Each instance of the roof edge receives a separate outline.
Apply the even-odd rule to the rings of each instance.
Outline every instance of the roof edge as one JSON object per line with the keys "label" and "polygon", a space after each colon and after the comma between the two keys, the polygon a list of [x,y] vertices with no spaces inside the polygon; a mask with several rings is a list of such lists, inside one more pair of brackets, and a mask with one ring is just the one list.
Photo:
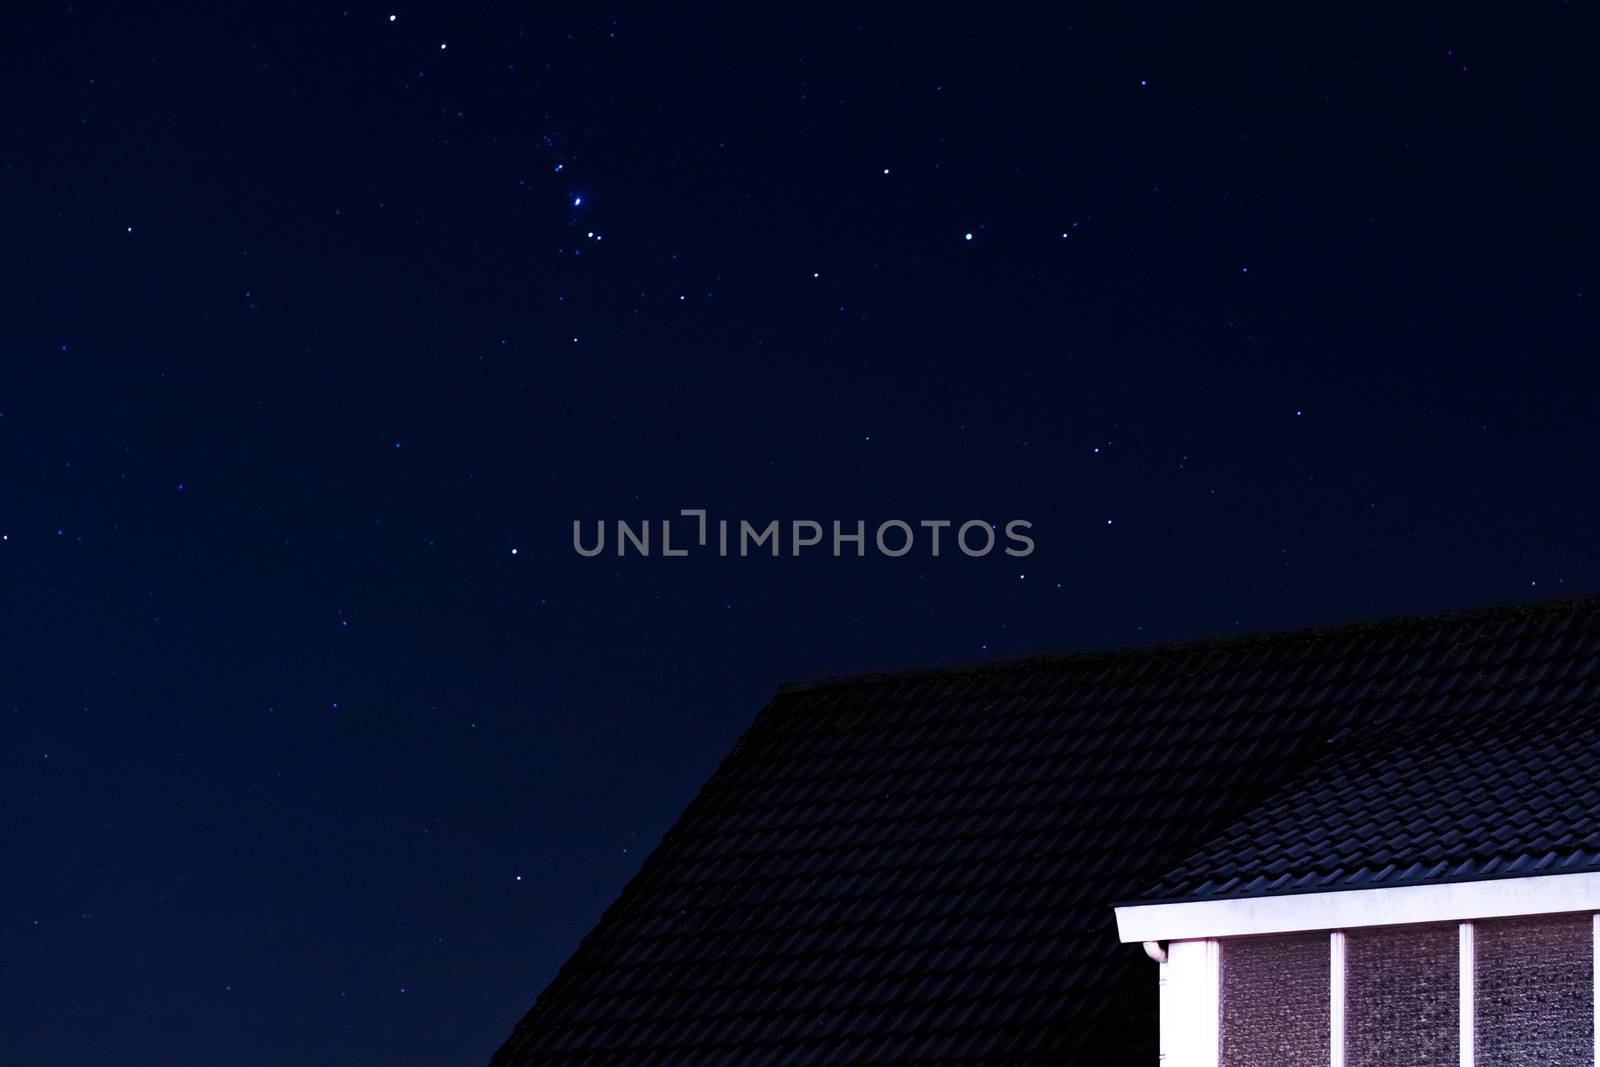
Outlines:
{"label": "roof edge", "polygon": [[1356,635],[1379,631],[1399,632],[1435,626],[1522,617],[1553,616],[1600,608],[1600,594],[1530,602],[1511,602],[1439,614],[1366,617],[1345,623],[1308,625],[1285,630],[1260,630],[1242,634],[1063,653],[1045,653],[1001,660],[964,662],[935,667],[875,670],[853,674],[824,675],[781,682],[776,689],[777,696],[816,690],[950,677],[1002,674],[1041,667],[1065,667],[1127,659],[1137,659],[1235,650],[1266,645],[1289,645],[1341,635]]}
{"label": "roof edge", "polygon": [[1585,873],[1600,873],[1600,862],[1577,864],[1564,868],[1554,865],[1542,868],[1416,877],[1345,886],[1297,886],[1289,888],[1260,890],[1246,893],[1200,894],[1125,899],[1107,905],[1113,908],[1159,907],[1199,902],[1250,901],[1320,894],[1349,893],[1371,890],[1454,884]]}
{"label": "roof edge", "polygon": [[1579,870],[1543,870],[1486,878],[1449,880],[1248,897],[1199,898],[1171,903],[1125,904],[1114,909],[1120,942],[1185,940],[1443,922],[1470,921],[1540,915],[1600,911],[1600,872],[1587,865]]}

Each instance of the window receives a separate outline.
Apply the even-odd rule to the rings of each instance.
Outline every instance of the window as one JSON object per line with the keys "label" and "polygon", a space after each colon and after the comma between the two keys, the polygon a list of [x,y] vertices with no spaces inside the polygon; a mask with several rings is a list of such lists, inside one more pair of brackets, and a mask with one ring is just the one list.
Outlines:
{"label": "window", "polygon": [[1345,1013],[1346,1067],[1456,1067],[1459,1063],[1459,928],[1455,923],[1413,927],[1379,927],[1350,930],[1346,935]]}
{"label": "window", "polygon": [[1475,1067],[1508,1067],[1537,1063],[1545,1067],[1591,1067],[1594,1063],[1594,930],[1589,913],[1479,922],[1474,924],[1474,1001]]}
{"label": "window", "polygon": [[1232,939],[1223,943],[1220,961],[1221,1067],[1297,1067],[1302,1064],[1324,1067],[1329,1063],[1330,941],[1326,933]]}
{"label": "window", "polygon": [[1166,1067],[1297,1067],[1600,1067],[1600,869],[1370,888],[1178,900],[1116,907],[1119,939],[1139,943],[1160,962],[1161,1050]]}
{"label": "window", "polygon": [[[1176,1046],[1210,1048],[1198,1062],[1217,1067],[1549,1067],[1595,1067],[1597,942],[1600,914],[1585,912],[1477,921],[1358,927],[1346,930],[1254,935],[1175,943],[1181,972],[1168,971],[1199,992],[1193,1028],[1175,1033]],[[1205,993],[1206,956],[1194,950],[1212,945],[1210,994]],[[1212,1023],[1207,1038],[1203,1015],[1208,1004]]]}

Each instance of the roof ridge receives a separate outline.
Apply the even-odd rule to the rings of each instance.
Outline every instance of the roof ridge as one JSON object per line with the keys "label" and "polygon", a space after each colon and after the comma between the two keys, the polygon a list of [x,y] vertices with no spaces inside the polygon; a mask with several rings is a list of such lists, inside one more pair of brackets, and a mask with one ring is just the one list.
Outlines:
{"label": "roof ridge", "polygon": [[1315,624],[1284,630],[1260,630],[1245,634],[1060,653],[1044,653],[1000,660],[958,663],[935,667],[880,670],[797,679],[778,684],[777,695],[827,689],[874,685],[889,682],[1008,673],[1043,667],[1062,667],[1119,660],[1188,655],[1269,645],[1290,645],[1300,642],[1381,631],[1401,632],[1434,626],[1521,617],[1554,616],[1600,610],[1600,593],[1583,596],[1529,602],[1522,601],[1436,614],[1368,617],[1341,624]]}
{"label": "roof ridge", "polygon": [[[817,1033],[842,1036],[837,1061],[894,1058],[967,1066],[1013,1058],[1096,1063],[1155,1053],[1138,994],[1149,983],[1148,960],[1113,937],[1107,904],[1148,890],[1173,862],[1193,857],[1196,884],[1360,889],[1419,879],[1600,869],[1600,712],[1519,717],[1537,705],[1600,702],[1600,599],[1560,599],[1171,644],[820,681],[813,695],[774,695],[497,1051],[494,1067],[573,1067],[607,1058],[777,1063],[812,1056],[803,1041]],[[1319,773],[1373,733],[1417,727],[1400,758]],[[1234,848],[1227,830],[1266,803],[1265,831]],[[978,1020],[983,1037],[929,1035],[927,1019]],[[1296,779],[1310,783],[1292,805],[1272,799]],[[1003,994],[974,1010],[961,999],[967,991]],[[1509,726],[1480,732],[1445,712]],[[719,1039],[739,1052],[698,1052]],[[995,958],[1018,966],[983,969]]]}

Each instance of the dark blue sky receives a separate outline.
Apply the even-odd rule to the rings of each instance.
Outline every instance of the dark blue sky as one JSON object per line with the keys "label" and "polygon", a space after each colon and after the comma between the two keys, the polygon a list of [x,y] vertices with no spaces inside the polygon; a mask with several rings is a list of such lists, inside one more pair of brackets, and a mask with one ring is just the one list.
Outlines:
{"label": "dark blue sky", "polygon": [[[484,1061],[782,679],[1140,643],[1600,592],[1596,458],[1593,12],[1539,2],[1494,12],[1372,7],[1253,15],[1120,3],[1058,10],[684,8],[669,16],[608,7],[547,14],[519,5],[136,11],[54,3],[29,12],[6,35],[0,217],[0,738],[0,1060],[20,1063],[445,1065]],[[733,520],[1029,519],[1032,557],[578,558],[571,521],[658,519],[695,506]]]}

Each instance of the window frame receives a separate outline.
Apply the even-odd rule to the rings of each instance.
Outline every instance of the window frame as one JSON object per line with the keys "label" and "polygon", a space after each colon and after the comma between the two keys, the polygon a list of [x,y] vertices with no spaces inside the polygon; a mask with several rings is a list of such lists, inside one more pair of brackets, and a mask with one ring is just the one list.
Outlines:
{"label": "window frame", "polygon": [[1219,1067],[1221,1047],[1221,942],[1232,937],[1285,933],[1326,932],[1330,940],[1330,1067],[1345,1067],[1345,931],[1357,928],[1453,923],[1458,927],[1459,1067],[1475,1067],[1475,921],[1583,913],[1591,915],[1594,1067],[1600,1067],[1600,873],[1591,872],[1336,892],[1130,905],[1115,909],[1121,941],[1142,943],[1159,959],[1161,1063],[1166,1067]]}

